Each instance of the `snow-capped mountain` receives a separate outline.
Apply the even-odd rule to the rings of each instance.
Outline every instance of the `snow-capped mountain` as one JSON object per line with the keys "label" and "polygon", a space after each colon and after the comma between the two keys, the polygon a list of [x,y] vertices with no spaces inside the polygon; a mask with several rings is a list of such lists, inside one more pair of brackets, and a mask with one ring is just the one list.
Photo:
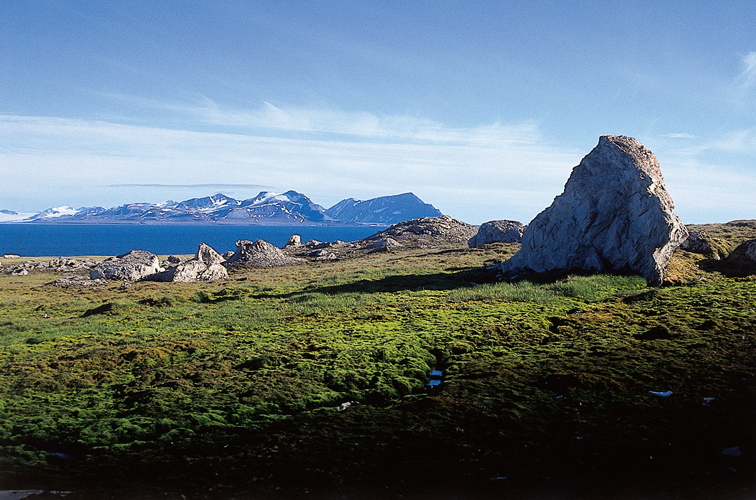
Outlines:
{"label": "snow-capped mountain", "polygon": [[442,213],[430,205],[424,203],[411,193],[362,201],[351,199],[344,200],[328,210],[315,203],[303,194],[293,191],[278,193],[265,191],[248,200],[237,200],[219,193],[208,197],[194,198],[180,202],[168,201],[160,203],[131,203],[111,208],[91,207],[76,209],[69,207],[51,208],[23,220],[30,222],[62,223],[66,222],[91,223],[180,223],[184,222],[209,223],[279,225],[304,223],[335,225],[376,224],[390,224],[424,216],[438,216]]}
{"label": "snow-capped mountain", "polygon": [[64,217],[73,216],[79,211],[68,206],[62,206],[58,207],[50,208],[44,211],[29,218],[33,220],[40,219],[54,219]]}
{"label": "snow-capped mountain", "polygon": [[363,201],[350,198],[344,200],[325,211],[326,215],[343,222],[361,223],[394,224],[408,220],[424,217],[435,217],[443,215],[440,211],[431,205],[425,203],[412,193],[406,193],[397,195],[381,197]]}

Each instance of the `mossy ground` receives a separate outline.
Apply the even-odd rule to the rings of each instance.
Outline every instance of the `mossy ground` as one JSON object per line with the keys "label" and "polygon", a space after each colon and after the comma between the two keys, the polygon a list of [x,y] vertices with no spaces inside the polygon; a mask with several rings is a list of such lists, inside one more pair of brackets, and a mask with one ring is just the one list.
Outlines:
{"label": "mossy ground", "polygon": [[[679,498],[752,498],[756,493],[756,280],[726,277],[701,256],[678,251],[670,265],[667,285],[651,290],[636,276],[570,276],[554,282],[489,283],[481,267],[509,257],[518,247],[500,245],[482,249],[432,249],[376,254],[345,261],[237,272],[226,282],[184,284],[138,283],[123,291],[117,282],[103,288],[60,289],[43,285],[54,275],[0,276],[0,487],[74,490],[74,498]],[[429,392],[424,386],[432,368],[444,370],[441,386]],[[334,407],[349,400],[362,403],[340,411]],[[648,391],[673,391],[667,398]]]}

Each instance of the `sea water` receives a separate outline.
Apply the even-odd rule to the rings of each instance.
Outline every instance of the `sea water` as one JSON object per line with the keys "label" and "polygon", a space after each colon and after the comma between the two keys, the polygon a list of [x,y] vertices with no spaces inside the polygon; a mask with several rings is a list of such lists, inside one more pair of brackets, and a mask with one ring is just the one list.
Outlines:
{"label": "sea water", "polygon": [[146,250],[159,255],[179,255],[194,254],[202,241],[220,253],[235,249],[235,241],[240,240],[254,241],[261,239],[281,248],[293,234],[299,234],[304,242],[314,239],[323,242],[359,240],[383,230],[387,226],[267,226],[182,224],[178,225],[104,224],[43,224],[29,223],[13,224],[0,224],[0,254],[17,254],[23,257],[50,256],[108,256],[119,255],[135,249]]}

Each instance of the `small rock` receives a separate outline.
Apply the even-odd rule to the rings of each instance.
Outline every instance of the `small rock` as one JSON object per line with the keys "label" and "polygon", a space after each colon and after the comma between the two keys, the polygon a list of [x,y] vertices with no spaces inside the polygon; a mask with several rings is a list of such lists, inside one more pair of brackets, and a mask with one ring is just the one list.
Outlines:
{"label": "small rock", "polygon": [[293,234],[288,240],[284,248],[296,246],[300,246],[302,244],[301,240],[301,236],[297,234]]}
{"label": "small rock", "polygon": [[525,226],[519,222],[508,220],[494,220],[482,224],[478,230],[477,234],[468,241],[469,248],[478,248],[490,243],[500,242],[503,243],[517,243],[521,242]]}

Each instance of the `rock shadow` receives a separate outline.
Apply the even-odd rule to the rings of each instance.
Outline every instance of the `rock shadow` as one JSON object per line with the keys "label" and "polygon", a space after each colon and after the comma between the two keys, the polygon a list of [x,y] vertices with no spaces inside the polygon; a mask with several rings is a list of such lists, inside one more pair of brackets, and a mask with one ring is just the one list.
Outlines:
{"label": "rock shadow", "polygon": [[339,285],[309,287],[293,295],[298,295],[302,293],[321,293],[331,295],[347,293],[368,293],[414,291],[431,290],[435,291],[450,290],[458,288],[474,286],[478,284],[496,282],[496,271],[482,268],[465,270],[451,273],[437,273],[425,275],[397,275],[389,276],[376,280],[367,280]]}

